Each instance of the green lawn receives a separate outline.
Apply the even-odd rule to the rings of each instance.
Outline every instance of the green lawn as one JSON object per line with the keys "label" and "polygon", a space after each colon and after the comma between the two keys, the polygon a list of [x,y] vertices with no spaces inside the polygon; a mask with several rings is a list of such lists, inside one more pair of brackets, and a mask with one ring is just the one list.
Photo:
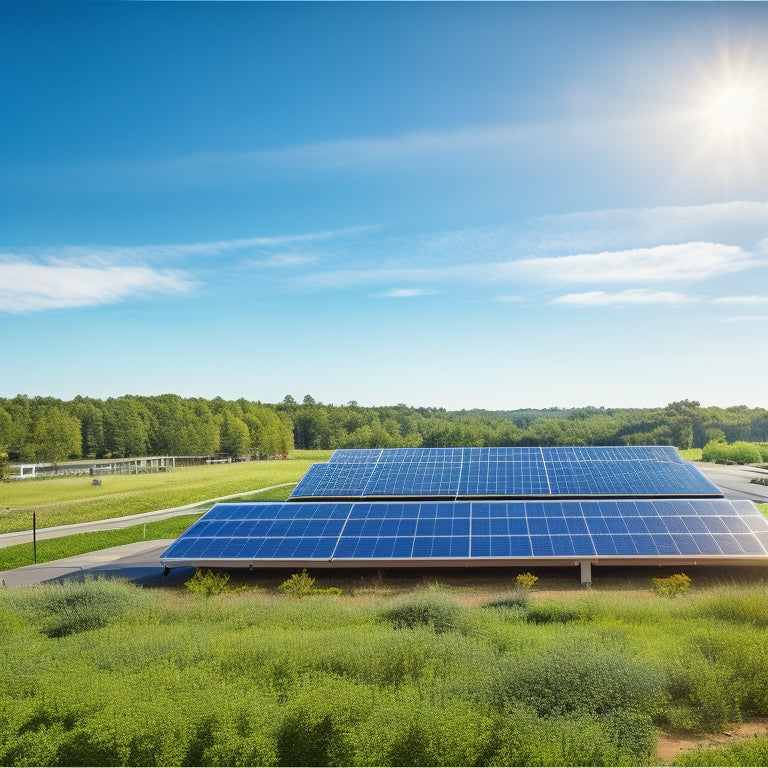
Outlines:
{"label": "green lawn", "polygon": [[245,492],[282,483],[298,482],[312,463],[329,458],[330,452],[296,452],[287,460],[253,462],[180,468],[172,472],[138,475],[105,476],[101,486],[92,486],[90,477],[68,477],[0,483],[0,533],[31,529],[31,514],[36,511],[38,528],[110,518],[170,508],[240,492]]}
{"label": "green lawn", "polygon": [[[120,529],[77,534],[58,538],[39,540],[37,544],[37,562],[42,563],[130,543],[146,540],[176,538],[201,516],[198,514],[190,514]],[[0,571],[33,564],[34,556],[32,543],[0,548]],[[285,500],[293,487],[285,487],[265,492],[250,494],[230,501],[254,501]]]}

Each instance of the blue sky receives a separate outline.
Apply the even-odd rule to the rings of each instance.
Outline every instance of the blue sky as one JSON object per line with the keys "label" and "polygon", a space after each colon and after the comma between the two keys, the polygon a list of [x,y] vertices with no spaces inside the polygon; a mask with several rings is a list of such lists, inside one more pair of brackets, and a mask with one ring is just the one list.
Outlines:
{"label": "blue sky", "polygon": [[60,3],[0,5],[0,328],[2,332],[2,395],[105,396],[170,393],[279,402],[288,393],[334,403],[395,404],[498,409],[557,406],[653,406],[688,397],[706,404],[768,406],[768,16],[762,3],[424,3]]}

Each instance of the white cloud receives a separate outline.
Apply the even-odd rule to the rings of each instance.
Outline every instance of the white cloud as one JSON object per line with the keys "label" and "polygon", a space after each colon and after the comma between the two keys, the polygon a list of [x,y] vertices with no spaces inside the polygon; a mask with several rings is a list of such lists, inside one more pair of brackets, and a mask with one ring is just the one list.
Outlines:
{"label": "white cloud", "polygon": [[742,295],[740,296],[727,296],[715,298],[712,303],[717,304],[731,305],[754,304],[768,304],[768,295]]}
{"label": "white cloud", "polygon": [[743,315],[724,319],[724,322],[763,322],[768,321],[768,315]]}
{"label": "white cloud", "polygon": [[395,288],[380,294],[384,297],[397,298],[409,298],[427,295],[434,293],[434,290],[422,288]]}
{"label": "white cloud", "polygon": [[640,305],[658,304],[667,305],[678,305],[693,302],[694,298],[676,292],[655,291],[648,289],[631,289],[611,294],[603,291],[568,294],[553,299],[550,303],[578,307],[590,307]]}
{"label": "white cloud", "polygon": [[313,254],[289,253],[279,253],[262,260],[254,260],[249,262],[247,266],[258,267],[268,267],[272,268],[300,266],[312,263],[317,261],[318,257]]}
{"label": "white cloud", "polygon": [[171,271],[161,271],[143,266],[114,266],[96,267],[62,262],[45,264],[16,261],[0,263],[0,311],[10,313],[24,313],[51,309],[89,306],[119,302],[128,298],[139,297],[155,294],[182,293],[190,290],[194,284],[185,274]]}
{"label": "white cloud", "polygon": [[[372,230],[367,226],[356,226],[346,228],[305,233],[184,243],[150,244],[131,246],[97,245],[65,246],[53,248],[27,248],[21,253],[8,250],[0,255],[1,260],[32,257],[42,260],[51,261],[58,259],[86,265],[123,263],[127,260],[134,261],[146,261],[169,260],[194,256],[216,256],[221,254],[246,250],[267,250],[290,247],[298,249],[302,245],[323,241],[336,240],[354,236]],[[292,253],[288,256],[306,258],[297,251],[296,255]],[[276,254],[272,258],[278,259],[282,254]]]}
{"label": "white cloud", "polygon": [[557,282],[605,283],[622,282],[664,282],[682,280],[701,280],[747,269],[755,263],[751,255],[738,246],[701,242],[693,242],[674,245],[660,245],[655,247],[581,254],[566,256],[525,259],[504,265],[503,269],[536,279]]}

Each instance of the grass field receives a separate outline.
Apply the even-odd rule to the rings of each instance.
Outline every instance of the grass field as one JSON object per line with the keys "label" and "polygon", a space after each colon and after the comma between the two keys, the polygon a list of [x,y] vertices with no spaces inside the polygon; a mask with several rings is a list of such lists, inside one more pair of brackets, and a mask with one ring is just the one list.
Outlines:
{"label": "grass field", "polygon": [[[203,599],[184,590],[144,590],[119,582],[89,582],[0,591],[0,765],[639,765],[658,764],[655,751],[659,733],[693,734],[727,729],[727,723],[768,716],[768,604],[765,584],[755,577],[740,585],[725,585],[710,574],[705,587],[694,573],[692,591],[674,600],[653,595],[649,578],[631,583],[630,589],[552,591],[545,572],[531,594],[510,590],[511,578],[450,576],[450,582],[425,586],[419,576],[322,574],[322,587],[337,583],[345,589],[341,597],[288,598],[275,589],[277,578],[242,577],[243,591]],[[719,750],[678,756],[680,765],[766,765],[767,738]]]}
{"label": "grass field", "polygon": [[679,452],[683,459],[687,461],[702,461],[702,448],[693,448],[691,449],[679,449]]}
{"label": "grass field", "polygon": [[0,483],[0,533],[31,529],[31,514],[35,511],[39,528],[110,518],[175,507],[217,497],[299,480],[313,462],[327,459],[331,452],[309,451],[295,451],[288,460],[241,463],[180,468],[172,472],[149,474],[106,476],[100,486],[92,486],[90,477],[68,477]]}
{"label": "grass field", "polygon": [[[37,562],[42,563],[130,543],[146,540],[176,538],[201,516],[198,514],[190,514],[120,529],[77,534],[58,538],[39,540],[37,544]],[[0,571],[33,564],[33,544],[27,543],[0,548]],[[258,501],[285,500],[291,492],[291,486],[259,493],[249,494],[230,501]]]}

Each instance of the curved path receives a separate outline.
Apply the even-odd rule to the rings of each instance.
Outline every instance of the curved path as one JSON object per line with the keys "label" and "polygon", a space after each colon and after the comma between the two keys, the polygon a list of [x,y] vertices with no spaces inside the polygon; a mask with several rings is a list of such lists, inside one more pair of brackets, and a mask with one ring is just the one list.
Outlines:
{"label": "curved path", "polygon": [[[283,487],[294,486],[296,482],[290,482],[219,497],[168,509],[113,518],[73,524],[37,529],[36,536],[38,540],[57,538],[74,534],[105,530],[124,528],[197,512],[202,513],[218,502],[268,491]],[[0,548],[32,542],[33,534],[31,530],[0,534]]]}
{"label": "curved path", "polygon": [[753,483],[751,479],[768,479],[768,470],[750,466],[738,465],[725,465],[702,462],[690,462],[698,469],[713,483],[719,488],[728,499],[744,499],[759,503],[768,503],[768,485]]}

